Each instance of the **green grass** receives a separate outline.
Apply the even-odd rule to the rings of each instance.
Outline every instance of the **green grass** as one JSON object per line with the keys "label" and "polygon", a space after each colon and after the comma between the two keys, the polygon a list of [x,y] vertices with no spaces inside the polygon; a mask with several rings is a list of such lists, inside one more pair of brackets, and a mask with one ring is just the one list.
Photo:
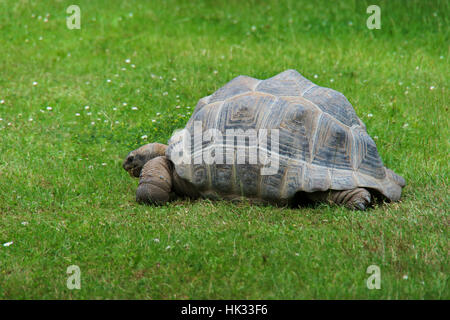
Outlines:
{"label": "green grass", "polygon": [[[15,242],[9,246],[0,245],[0,298],[7,299],[99,299],[112,298],[176,299],[301,299],[305,298],[382,299],[449,299],[449,122],[449,1],[249,1],[75,1],[81,7],[81,30],[66,29],[66,8],[74,1],[0,1],[0,101],[0,181],[0,243]],[[211,93],[239,74],[265,79],[291,67],[320,85],[333,88],[345,94],[374,138],[384,163],[407,180],[401,202],[377,206],[365,212],[354,212],[340,207],[321,205],[316,208],[291,209],[205,201],[177,202],[161,207],[140,206],[133,201],[137,183],[120,166],[127,152],[151,140],[165,143],[175,129],[184,127],[198,99]],[[381,8],[381,30],[366,29],[367,5],[378,4]],[[81,268],[81,290],[66,289],[66,267],[75,264]],[[381,268],[381,290],[366,289],[366,268],[373,264]]]}

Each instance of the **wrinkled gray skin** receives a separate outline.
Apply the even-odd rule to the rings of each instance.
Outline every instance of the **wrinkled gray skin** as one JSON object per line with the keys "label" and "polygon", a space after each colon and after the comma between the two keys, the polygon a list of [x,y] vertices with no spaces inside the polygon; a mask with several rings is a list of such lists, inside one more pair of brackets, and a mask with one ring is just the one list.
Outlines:
{"label": "wrinkled gray skin", "polygon": [[[129,153],[123,163],[123,168],[133,177],[139,177],[139,185],[136,194],[136,201],[140,203],[160,205],[180,197],[188,197],[194,199],[199,198],[200,194],[191,183],[179,177],[172,162],[164,155],[168,146],[158,143],[150,143],[139,148]],[[367,189],[363,188],[355,188],[355,189],[339,191],[333,190],[319,192],[303,193],[308,201],[332,203],[343,205],[349,208],[359,210],[365,210],[371,203],[371,195]],[[260,201],[252,201],[257,203]]]}

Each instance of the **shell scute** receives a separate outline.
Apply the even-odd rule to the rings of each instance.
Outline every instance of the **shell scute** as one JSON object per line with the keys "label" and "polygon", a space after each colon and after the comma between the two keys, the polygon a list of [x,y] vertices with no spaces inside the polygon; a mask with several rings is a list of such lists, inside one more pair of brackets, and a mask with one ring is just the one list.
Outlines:
{"label": "shell scute", "polygon": [[328,168],[352,170],[353,169],[351,161],[351,146],[352,148],[350,130],[336,121],[330,116],[326,114],[323,114],[317,127],[317,131],[314,136],[314,147],[312,164]]}
{"label": "shell scute", "polygon": [[322,111],[330,115],[334,118],[346,125],[350,127],[360,125],[358,118],[353,108],[349,102],[343,94],[332,89],[316,86],[305,92],[303,97],[309,100],[319,107]]}

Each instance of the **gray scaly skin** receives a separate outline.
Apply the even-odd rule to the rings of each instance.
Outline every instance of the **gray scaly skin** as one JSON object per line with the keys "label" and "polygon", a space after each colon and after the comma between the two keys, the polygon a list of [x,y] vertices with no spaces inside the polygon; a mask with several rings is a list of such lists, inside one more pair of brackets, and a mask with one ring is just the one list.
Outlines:
{"label": "gray scaly skin", "polygon": [[[188,197],[194,199],[200,198],[200,194],[191,183],[179,177],[172,162],[164,155],[168,146],[157,143],[150,143],[139,148],[129,153],[126,158],[123,164],[123,168],[133,177],[139,177],[139,185],[136,194],[136,201],[140,203],[160,205],[180,197]],[[351,209],[364,210],[371,204],[371,195],[367,189],[363,188],[353,188],[355,189],[341,191],[335,190],[330,190],[322,192],[317,192],[305,193],[305,196],[310,200],[318,203],[323,202],[334,204],[343,205]]]}

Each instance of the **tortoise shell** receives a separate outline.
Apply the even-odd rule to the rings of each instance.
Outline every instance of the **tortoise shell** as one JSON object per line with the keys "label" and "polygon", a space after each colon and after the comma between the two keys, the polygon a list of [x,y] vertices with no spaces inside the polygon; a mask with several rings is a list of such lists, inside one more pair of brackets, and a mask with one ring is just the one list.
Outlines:
{"label": "tortoise shell", "polygon": [[[189,133],[190,137],[175,135],[170,140],[166,154],[171,161],[185,139],[190,139],[191,149],[184,149],[184,155],[188,161],[174,163],[178,175],[193,184],[203,196],[213,198],[230,198],[242,196],[271,201],[285,201],[291,199],[298,191],[307,192],[334,190],[345,190],[362,187],[377,191],[390,201],[397,201],[400,197],[402,188],[405,184],[404,179],[385,167],[378,153],[376,145],[367,132],[365,127],[344,95],[334,90],[316,85],[294,70],[288,70],[266,80],[260,80],[245,76],[238,76],[211,95],[200,99],[184,131]],[[200,155],[194,150],[202,150],[208,152],[222,146],[229,129],[241,130],[256,129],[278,130],[278,152],[271,155],[278,158],[278,170],[272,174],[261,174],[261,168],[265,165],[258,163],[247,163],[241,164],[217,161],[213,163],[199,162],[194,159]],[[222,140],[208,139],[194,141],[195,121],[200,121],[203,132],[209,129],[217,129],[224,135]],[[235,142],[226,145],[224,155],[236,160],[239,146]],[[261,144],[255,147],[260,151],[268,147]],[[202,149],[194,149],[200,142]]]}

